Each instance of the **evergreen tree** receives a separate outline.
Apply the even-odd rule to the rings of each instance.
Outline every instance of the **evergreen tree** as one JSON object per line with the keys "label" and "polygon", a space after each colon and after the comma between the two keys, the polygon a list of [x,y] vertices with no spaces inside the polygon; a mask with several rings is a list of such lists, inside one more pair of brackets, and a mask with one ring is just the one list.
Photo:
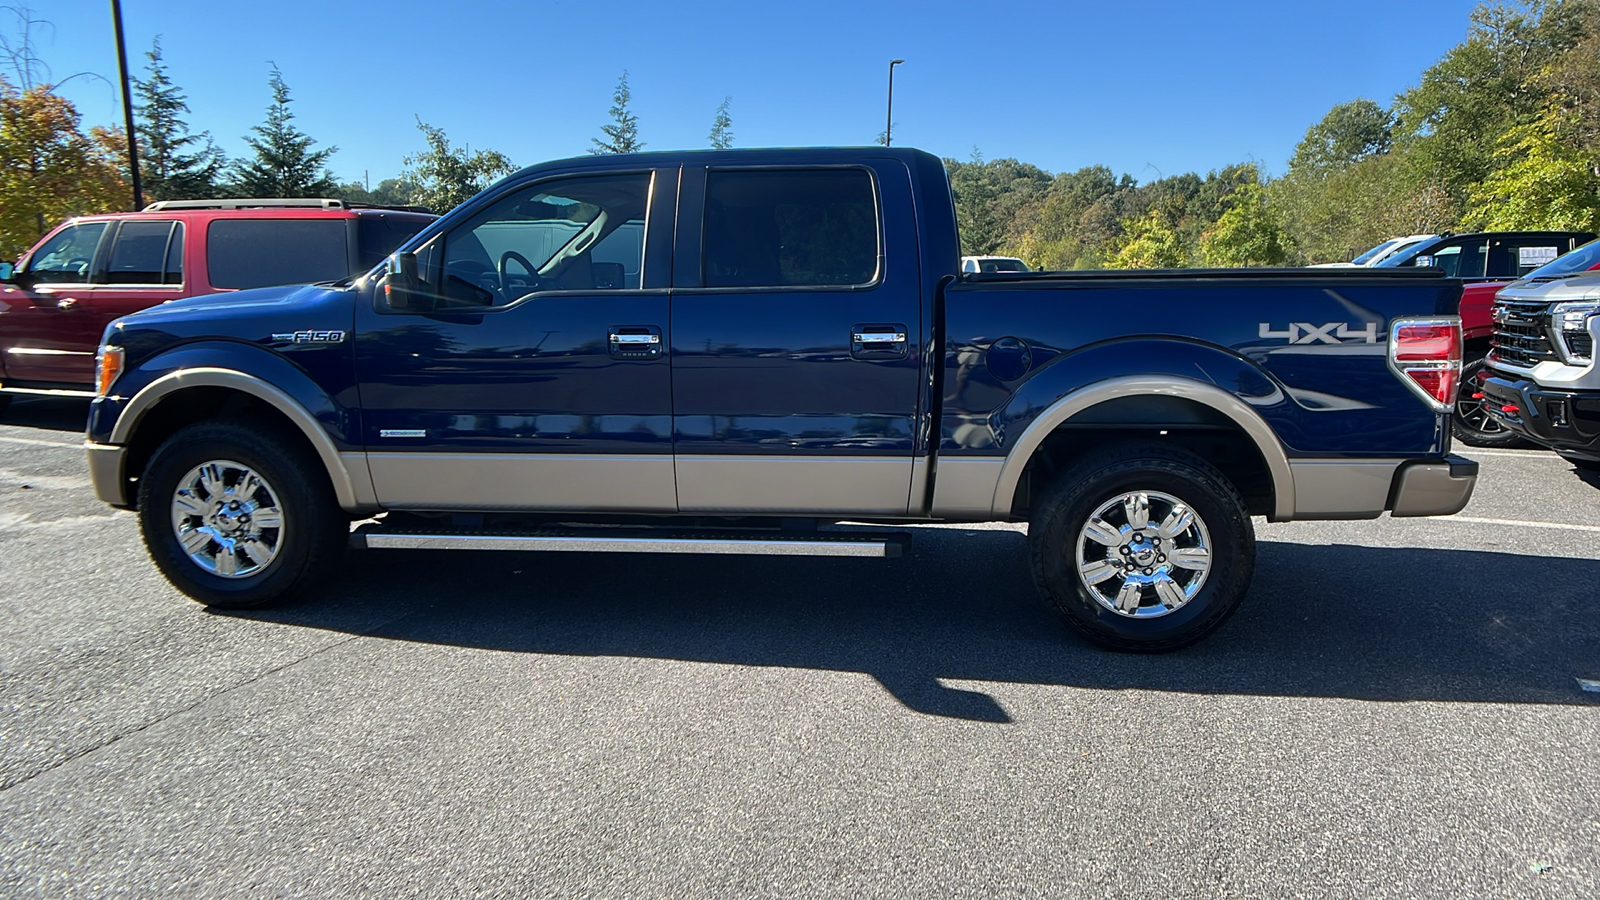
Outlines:
{"label": "evergreen tree", "polygon": [[147,53],[149,77],[144,80],[132,79],[139,98],[137,134],[139,139],[139,158],[144,194],[148,200],[203,199],[216,196],[216,184],[226,161],[207,131],[192,135],[180,115],[190,112],[184,96],[168,77],[158,36]]}
{"label": "evergreen tree", "polygon": [[609,111],[613,121],[601,129],[606,139],[594,138],[591,154],[600,155],[638,152],[644,149],[644,143],[638,140],[637,118],[628,108],[631,97],[628,81],[628,74],[625,69],[614,92],[614,103]]}
{"label": "evergreen tree", "polygon": [[710,145],[713,149],[722,150],[732,148],[733,134],[731,130],[731,118],[729,111],[732,97],[726,97],[718,108],[709,137]]}
{"label": "evergreen tree", "polygon": [[323,197],[335,193],[337,186],[331,173],[325,166],[326,160],[337,151],[336,146],[312,151],[316,141],[293,127],[289,91],[275,63],[269,80],[274,100],[268,108],[266,123],[251,129],[259,136],[244,138],[255,154],[253,160],[237,162],[233,169],[234,189],[240,196],[257,198],[272,197]]}

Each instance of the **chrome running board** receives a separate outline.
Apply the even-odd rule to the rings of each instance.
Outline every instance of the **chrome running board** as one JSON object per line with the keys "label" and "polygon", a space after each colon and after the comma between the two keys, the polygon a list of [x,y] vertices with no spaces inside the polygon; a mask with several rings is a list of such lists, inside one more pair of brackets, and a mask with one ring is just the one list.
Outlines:
{"label": "chrome running board", "polygon": [[690,554],[898,558],[910,544],[910,536],[902,533],[828,532],[797,533],[771,532],[744,533],[622,529],[543,529],[531,532],[478,531],[462,532],[432,532],[390,531],[368,526],[351,534],[350,543],[353,548],[430,550],[441,549],[621,553],[669,553]]}

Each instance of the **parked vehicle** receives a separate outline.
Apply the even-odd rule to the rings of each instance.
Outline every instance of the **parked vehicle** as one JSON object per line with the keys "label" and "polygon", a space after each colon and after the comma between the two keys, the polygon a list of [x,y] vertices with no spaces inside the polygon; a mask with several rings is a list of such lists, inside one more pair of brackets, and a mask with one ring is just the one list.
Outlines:
{"label": "parked vehicle", "polygon": [[1600,329],[1600,242],[1591,242],[1501,290],[1493,310],[1495,327],[1488,373],[1481,383],[1483,413],[1500,421],[1514,434],[1551,448],[1580,467],[1600,471],[1600,371],[1596,370],[1594,344]]}
{"label": "parked vehicle", "polygon": [[1012,257],[990,256],[962,256],[961,261],[961,272],[966,273],[1025,272],[1032,271],[1022,260]]}
{"label": "parked vehicle", "polygon": [[[1507,446],[1522,440],[1522,436],[1506,426],[1503,420],[1484,407],[1481,381],[1488,375],[1487,357],[1494,329],[1492,314],[1493,303],[1500,291],[1513,282],[1497,281],[1469,282],[1464,287],[1461,308],[1464,336],[1467,348],[1460,393],[1453,422],[1456,437],[1464,443],[1475,446]],[[1527,274],[1525,281],[1534,282],[1600,268],[1600,241],[1591,241]]]}
{"label": "parked vehicle", "polygon": [[[343,546],[860,556],[898,556],[905,535],[820,528],[842,520],[892,523],[1026,521],[1034,581],[1069,622],[1090,639],[1121,650],[1169,650],[1205,636],[1240,604],[1254,570],[1253,514],[1279,521],[1453,514],[1469,501],[1477,465],[1449,453],[1448,415],[1460,369],[1459,283],[1427,268],[1332,274],[1304,269],[961,274],[951,190],[938,157],[901,148],[719,151],[597,156],[532,166],[498,183],[414,237],[383,266],[339,284],[249,291],[203,303],[181,300],[120,319],[106,331],[86,444],[93,483],[104,502],[137,510],[153,561],[179,589],[212,606],[251,606],[305,590],[329,571]],[[350,532],[348,522],[388,511],[385,521]]]}
{"label": "parked vehicle", "polygon": [[94,356],[100,335],[114,318],[178,298],[266,286],[336,280],[372,267],[436,217],[419,208],[368,208],[336,200],[250,200],[159,201],[138,212],[73,218],[48,234],[0,280],[0,410],[15,393],[93,397]]}
{"label": "parked vehicle", "polygon": [[1384,241],[1347,262],[1323,263],[1312,266],[1314,268],[1337,268],[1373,266],[1388,256],[1409,248],[1425,240],[1436,239],[1439,235],[1427,234],[1392,238]]}

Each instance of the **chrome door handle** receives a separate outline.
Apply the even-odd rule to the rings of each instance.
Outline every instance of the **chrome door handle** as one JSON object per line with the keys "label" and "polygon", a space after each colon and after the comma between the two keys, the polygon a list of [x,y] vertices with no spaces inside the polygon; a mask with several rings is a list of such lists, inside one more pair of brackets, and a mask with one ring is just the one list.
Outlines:
{"label": "chrome door handle", "polygon": [[907,337],[905,332],[855,332],[853,336],[853,342],[862,344],[871,343],[906,343]]}
{"label": "chrome door handle", "polygon": [[661,336],[656,334],[621,334],[613,332],[609,336],[610,342],[615,344],[632,345],[652,345],[661,343]]}

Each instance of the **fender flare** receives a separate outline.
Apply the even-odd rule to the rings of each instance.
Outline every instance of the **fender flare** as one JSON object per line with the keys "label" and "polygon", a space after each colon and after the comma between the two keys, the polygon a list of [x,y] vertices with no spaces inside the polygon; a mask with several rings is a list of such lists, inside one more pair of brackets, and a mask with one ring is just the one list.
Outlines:
{"label": "fender flare", "polygon": [[[126,445],[145,415],[168,395],[181,390],[198,387],[221,387],[240,391],[265,402],[292,421],[312,446],[327,473],[340,506],[347,511],[371,510],[378,508],[370,486],[370,477],[365,471],[365,455],[361,453],[341,454],[327,433],[308,410],[288,393],[258,377],[235,370],[217,367],[195,367],[173,371],[156,379],[137,392],[128,402],[111,432],[110,444]],[[347,459],[360,464],[362,477],[367,479],[367,488],[363,491],[345,463]]]}
{"label": "fender flare", "polygon": [[998,515],[1009,515],[1012,501],[1025,468],[1036,450],[1057,427],[1088,408],[1118,398],[1144,396],[1170,396],[1197,402],[1227,416],[1251,439],[1265,461],[1274,486],[1274,521],[1286,521],[1294,518],[1295,504],[1294,478],[1286,451],[1272,428],[1247,404],[1236,396],[1215,386],[1197,381],[1169,376],[1124,376],[1110,379],[1080,388],[1059,399],[1031,422],[1017,438],[1006,457],[993,495],[992,512]]}

